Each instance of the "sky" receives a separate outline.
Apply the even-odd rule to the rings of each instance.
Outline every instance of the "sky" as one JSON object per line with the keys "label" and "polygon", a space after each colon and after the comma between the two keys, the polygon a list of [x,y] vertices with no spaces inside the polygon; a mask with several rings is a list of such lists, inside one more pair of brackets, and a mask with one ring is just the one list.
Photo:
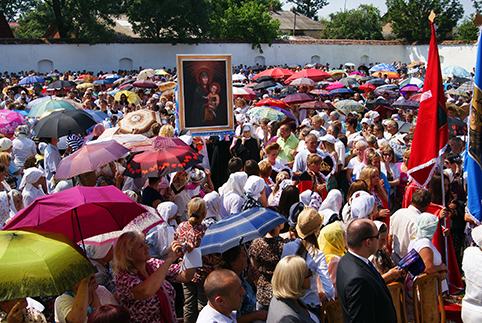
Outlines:
{"label": "sky", "polygon": [[[355,0],[328,0],[329,4],[321,9],[318,13],[319,17],[325,18],[329,18],[329,13],[334,13],[339,11],[343,11],[346,2],[346,9],[348,10],[357,8],[361,4],[371,4],[379,8],[383,16],[386,13],[387,9],[385,4],[385,0],[358,1]],[[464,17],[476,12],[472,5],[472,0],[459,0],[464,8]],[[295,5],[286,1],[280,0],[284,3],[283,10],[288,10]]]}

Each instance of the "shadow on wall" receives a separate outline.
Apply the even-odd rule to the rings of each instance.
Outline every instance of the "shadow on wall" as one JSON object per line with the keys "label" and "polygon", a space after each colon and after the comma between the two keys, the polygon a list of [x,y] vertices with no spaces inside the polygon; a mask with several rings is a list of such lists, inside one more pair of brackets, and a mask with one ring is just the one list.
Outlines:
{"label": "shadow on wall", "polygon": [[133,60],[129,58],[123,58],[119,60],[119,69],[122,70],[133,70]]}
{"label": "shadow on wall", "polygon": [[49,73],[49,72],[54,70],[53,66],[53,62],[50,60],[49,60],[45,59],[47,60],[42,60],[38,61],[37,66],[37,68],[38,72],[43,73]]}

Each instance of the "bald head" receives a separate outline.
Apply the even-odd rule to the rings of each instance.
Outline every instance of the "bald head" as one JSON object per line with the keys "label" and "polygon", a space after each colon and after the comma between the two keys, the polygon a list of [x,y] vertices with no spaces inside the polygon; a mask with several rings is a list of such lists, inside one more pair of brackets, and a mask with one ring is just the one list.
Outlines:
{"label": "bald head", "polygon": [[347,244],[350,249],[357,250],[363,247],[366,239],[370,237],[376,236],[378,233],[377,227],[373,221],[366,219],[356,219],[350,223],[347,229]]}
{"label": "bald head", "polygon": [[393,135],[397,133],[398,131],[398,123],[395,121],[390,121],[387,126],[387,131],[391,134]]}
{"label": "bald head", "polygon": [[220,269],[212,272],[208,276],[205,281],[204,286],[206,296],[211,303],[215,302],[216,297],[220,296],[227,297],[231,290],[232,286],[231,282],[239,279],[237,275],[233,271],[225,269]]}

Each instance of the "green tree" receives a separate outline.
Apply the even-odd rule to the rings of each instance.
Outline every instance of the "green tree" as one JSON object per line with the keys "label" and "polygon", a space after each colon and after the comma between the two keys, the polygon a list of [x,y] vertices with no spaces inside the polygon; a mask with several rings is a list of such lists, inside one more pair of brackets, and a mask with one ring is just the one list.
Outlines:
{"label": "green tree", "polygon": [[448,38],[459,20],[462,18],[464,11],[461,3],[457,0],[386,0],[388,18],[391,20],[393,32],[397,35],[398,38],[402,38],[408,41],[416,41],[427,42],[431,36],[430,26],[428,17],[432,9],[436,15],[435,22],[438,26],[437,35],[437,40],[443,40]]}
{"label": "green tree", "polygon": [[277,20],[272,20],[271,16],[268,12],[268,6],[258,1],[254,0],[239,1],[227,0],[224,1],[214,0],[212,6],[210,25],[211,26],[209,36],[215,38],[242,39],[251,41],[253,49],[257,48],[262,52],[261,47],[261,43],[267,43],[271,45],[273,40],[280,36],[279,26],[280,22]]}
{"label": "green tree", "polygon": [[113,30],[109,27],[115,24],[113,19],[120,11],[119,0],[85,0],[81,1],[73,0],[37,0],[29,2],[32,4],[29,10],[20,13],[18,19],[20,26],[17,33],[19,36],[34,37],[43,36],[50,25],[56,27],[61,38],[73,38],[91,43],[110,40],[113,34]]}
{"label": "green tree", "polygon": [[324,7],[330,3],[326,0],[290,0],[287,2],[294,3],[296,7],[295,6],[296,11],[308,17],[313,19],[318,20],[317,14],[318,10],[322,9]]}
{"label": "green tree", "polygon": [[15,18],[21,14],[27,11],[33,6],[35,5],[35,0],[1,0],[0,3],[0,10],[4,15],[7,21],[15,21]]}
{"label": "green tree", "polygon": [[209,3],[204,0],[186,0],[182,1],[176,0],[166,0],[162,1],[156,0],[132,0],[125,3],[123,7],[125,11],[129,21],[132,25],[133,31],[143,37],[156,40],[167,39],[174,43],[198,39],[205,34],[209,20]]}
{"label": "green tree", "polygon": [[372,5],[361,5],[356,9],[352,9],[348,11],[341,11],[330,14],[330,20],[323,21],[325,26],[321,34],[321,38],[328,39],[364,39],[362,40],[375,39],[379,40],[383,39],[381,18],[379,9]]}
{"label": "green tree", "polygon": [[455,32],[455,39],[460,40],[462,40],[468,42],[473,40],[477,40],[478,36],[479,28],[471,21],[475,18],[473,13],[471,16],[464,18],[464,19],[457,28]]}

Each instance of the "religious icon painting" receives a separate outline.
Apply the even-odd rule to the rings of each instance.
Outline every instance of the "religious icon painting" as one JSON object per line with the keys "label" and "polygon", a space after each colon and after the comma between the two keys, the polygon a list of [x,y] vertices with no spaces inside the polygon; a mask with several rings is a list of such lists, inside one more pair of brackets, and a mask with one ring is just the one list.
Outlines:
{"label": "religious icon painting", "polygon": [[231,55],[177,55],[178,85],[179,83],[179,121],[180,129],[185,129],[190,130],[193,134],[198,133],[211,133],[232,131],[234,127],[233,112],[233,101],[231,71]]}

